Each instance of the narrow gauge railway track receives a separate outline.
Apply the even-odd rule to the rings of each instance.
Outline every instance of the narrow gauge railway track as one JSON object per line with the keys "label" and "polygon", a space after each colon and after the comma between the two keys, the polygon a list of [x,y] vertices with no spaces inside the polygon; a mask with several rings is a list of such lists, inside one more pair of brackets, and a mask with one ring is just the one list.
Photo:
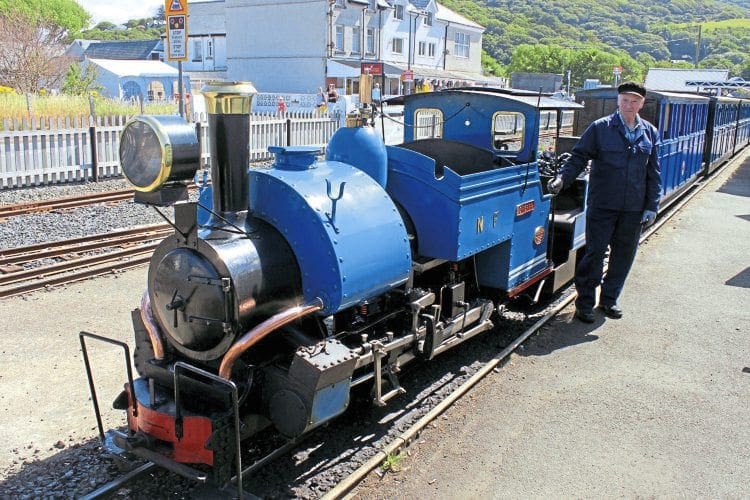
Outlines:
{"label": "narrow gauge railway track", "polygon": [[118,190],[112,191],[86,194],[77,196],[34,201],[8,205],[0,207],[0,219],[15,216],[61,209],[68,209],[100,203],[111,203],[132,200],[135,190]]}
{"label": "narrow gauge railway track", "polygon": [[[77,196],[58,198],[13,204],[0,206],[0,219],[27,214],[45,212],[53,210],[61,210],[74,208],[97,204],[108,203],[115,203],[132,200],[136,190],[128,189],[123,190],[119,190],[85,194]],[[198,188],[193,184],[189,184],[189,190],[193,191]]]}
{"label": "narrow gauge railway track", "polygon": [[[133,267],[147,262],[158,243],[172,232],[172,228],[167,224],[157,224],[73,239],[38,244],[4,250],[0,251],[0,298],[16,295],[52,286],[58,285]],[[113,247],[120,249],[110,251]]]}
{"label": "narrow gauge railway track", "polygon": [[[341,499],[390,456],[397,454],[415,440],[423,429],[442,414],[486,376],[500,369],[513,352],[573,301],[576,296],[572,286],[545,309],[526,315],[521,319],[512,313],[500,319],[498,327],[503,331],[513,330],[512,334],[500,335],[500,342],[491,340],[498,332],[476,337],[471,341],[476,347],[467,346],[468,354],[463,350],[455,350],[445,353],[441,370],[449,374],[440,380],[431,382],[404,380],[409,396],[404,396],[403,408],[380,409],[376,408],[342,416],[349,424],[344,426],[339,419],[335,440],[330,429],[323,428],[314,431],[296,443],[287,443],[280,447],[271,447],[253,460],[246,460],[243,452],[243,463],[253,463],[243,473],[245,492],[249,491],[261,497],[297,496],[305,498]],[[155,463],[140,463],[131,473],[126,473],[103,485],[84,498],[108,497],[126,484],[131,492],[145,490],[152,479],[137,479],[144,472],[153,470]],[[696,184],[668,209],[651,228],[642,235],[641,242],[647,240],[718,176],[716,172],[712,177]],[[188,480],[177,478],[174,489],[190,497],[198,491],[210,495],[205,485],[193,490]],[[447,389],[449,378],[461,378],[460,385]],[[231,486],[221,491],[224,495],[236,493]],[[338,477],[334,482],[328,477],[321,479],[327,473]],[[488,346],[497,346],[492,352],[488,352]],[[305,483],[299,491],[297,485],[301,482]],[[392,428],[384,430],[383,424]]]}

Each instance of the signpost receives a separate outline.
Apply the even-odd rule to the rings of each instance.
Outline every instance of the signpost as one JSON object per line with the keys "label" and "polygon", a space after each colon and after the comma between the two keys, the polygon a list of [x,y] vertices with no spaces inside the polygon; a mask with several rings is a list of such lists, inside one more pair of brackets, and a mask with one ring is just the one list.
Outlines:
{"label": "signpost", "polygon": [[187,21],[188,15],[187,4],[187,0],[165,0],[165,6],[167,45],[167,59],[170,61],[183,61],[187,60]]}
{"label": "signpost", "polygon": [[166,51],[167,61],[178,61],[178,83],[179,105],[179,114],[184,117],[184,102],[183,79],[182,62],[188,60],[188,30],[187,25],[188,17],[187,0],[165,0],[166,34]]}

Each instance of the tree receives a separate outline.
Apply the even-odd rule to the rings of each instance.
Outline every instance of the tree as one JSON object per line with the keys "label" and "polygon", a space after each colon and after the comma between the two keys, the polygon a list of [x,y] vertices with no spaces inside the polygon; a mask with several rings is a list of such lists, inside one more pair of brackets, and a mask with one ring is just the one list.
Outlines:
{"label": "tree", "polygon": [[100,22],[91,29],[95,30],[108,31],[117,29],[117,27],[114,23],[107,21],[103,21],[101,22]]}
{"label": "tree", "polygon": [[65,76],[61,91],[66,94],[77,95],[86,95],[93,91],[100,91],[102,87],[95,84],[98,74],[97,70],[93,64],[87,64],[84,69],[79,63],[74,63],[69,68]]}
{"label": "tree", "polygon": [[68,35],[76,34],[90,23],[90,15],[74,0],[0,0],[0,15],[20,15],[34,23],[53,24]]}
{"label": "tree", "polygon": [[46,87],[56,87],[62,79],[71,60],[64,55],[67,29],[40,16],[33,17],[18,10],[0,14],[0,84],[9,86],[20,92],[35,92]]}

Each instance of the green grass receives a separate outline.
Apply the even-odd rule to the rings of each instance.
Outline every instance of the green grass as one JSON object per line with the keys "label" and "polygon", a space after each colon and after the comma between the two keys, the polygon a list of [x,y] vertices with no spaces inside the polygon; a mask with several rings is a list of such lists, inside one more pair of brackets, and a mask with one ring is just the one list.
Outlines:
{"label": "green grass", "polygon": [[401,469],[401,463],[405,456],[402,452],[395,455],[393,453],[389,453],[384,461],[380,467],[381,471],[385,473],[388,472],[399,472]]}
{"label": "green grass", "polygon": [[[743,29],[750,30],[750,19],[738,18],[740,19],[731,19],[719,21],[708,21],[700,23],[702,33],[708,33],[716,30],[735,29]],[[676,30],[679,29],[696,29],[699,23],[682,23],[680,24],[671,24],[667,25],[667,28]]]}
{"label": "green grass", "polygon": [[[92,113],[92,104],[87,96],[49,95],[20,95],[12,93],[0,93],[0,119],[26,119],[42,117],[50,117],[73,118],[84,116],[89,117]],[[141,109],[139,103],[133,103],[101,97],[93,97],[93,116],[130,116],[141,114]],[[177,104],[170,102],[146,104],[143,110],[145,114],[176,114],[178,109]]]}

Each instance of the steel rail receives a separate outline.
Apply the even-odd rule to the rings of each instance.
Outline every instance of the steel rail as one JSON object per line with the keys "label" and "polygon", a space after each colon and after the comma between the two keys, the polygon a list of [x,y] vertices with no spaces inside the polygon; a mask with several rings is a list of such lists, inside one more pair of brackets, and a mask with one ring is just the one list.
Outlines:
{"label": "steel rail", "polygon": [[[54,210],[62,210],[76,208],[89,205],[104,203],[115,203],[132,200],[136,191],[131,189],[119,190],[82,194],[82,195],[66,197],[46,199],[0,206],[0,219],[9,217],[49,211]],[[197,189],[196,185],[192,183],[187,186],[190,191]]]}
{"label": "steel rail", "polygon": [[[116,252],[111,252],[54,265],[54,270],[39,271],[45,268],[33,269],[0,277],[0,299],[49,287],[83,280],[89,278],[113,273],[148,263],[157,244],[153,244],[140,246]],[[31,281],[23,279],[29,277],[39,277]],[[23,273],[23,278],[18,277]]]}
{"label": "steel rail", "polygon": [[169,224],[158,224],[157,225],[145,226],[107,233],[99,234],[66,240],[62,240],[0,250],[0,266],[15,264],[48,258],[57,257],[68,254],[84,252],[103,248],[142,242],[146,240],[167,237],[173,230]]}
{"label": "steel rail", "polygon": [[99,203],[127,201],[133,198],[135,190],[119,190],[117,191],[111,191],[87,194],[76,196],[43,200],[7,205],[0,208],[0,218],[14,216],[60,209],[66,209],[79,207]]}
{"label": "steel rail", "polygon": [[[475,385],[489,374],[522,343],[563,310],[577,297],[576,291],[572,291],[569,295],[565,296],[559,304],[525,331],[445,399],[399,436],[379,450],[370,459],[321,497],[321,500],[330,500],[343,498],[346,494],[358,485],[367,475],[383,463],[389,455],[398,453],[415,439],[423,429],[444,412],[471,389]],[[640,239],[640,244],[650,237],[693,198],[716,179],[720,173],[736,162],[744,161],[746,157],[750,156],[750,151],[736,156],[717,170],[707,179],[696,183],[692,189],[684,194],[679,203],[674,204],[665,215],[645,232]]]}

